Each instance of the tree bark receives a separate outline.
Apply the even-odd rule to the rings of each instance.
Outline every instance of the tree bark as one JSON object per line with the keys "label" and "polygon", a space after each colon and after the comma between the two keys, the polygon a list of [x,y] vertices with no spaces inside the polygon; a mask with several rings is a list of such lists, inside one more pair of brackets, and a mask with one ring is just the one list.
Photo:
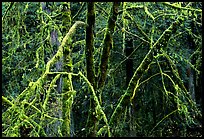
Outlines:
{"label": "tree bark", "polygon": [[107,28],[105,35],[105,37],[103,41],[103,50],[101,59],[100,68],[99,76],[97,77],[99,77],[98,88],[102,88],[104,86],[106,77],[107,76],[108,62],[110,56],[110,52],[113,46],[113,39],[112,35],[114,32],[114,31],[116,24],[117,17],[118,13],[118,9],[120,4],[120,2],[113,2],[113,5],[109,16]]}
{"label": "tree bark", "polygon": [[89,2],[91,3],[87,3],[87,10],[88,8],[87,15],[87,22],[88,26],[86,28],[86,47],[85,51],[86,53],[86,57],[87,67],[86,65],[87,73],[87,77],[89,81],[95,89],[95,78],[94,63],[94,59],[93,55],[94,49],[94,33],[95,17],[95,9],[94,2]]}
{"label": "tree bark", "polygon": [[[188,80],[188,90],[190,93],[191,94],[192,100],[196,101],[195,96],[195,83],[197,82],[193,82],[197,80],[194,80],[194,76],[195,74],[193,70],[190,66],[189,64],[187,67],[187,75],[189,79]],[[193,52],[196,48],[195,43],[191,35],[189,33],[188,37],[189,47],[188,45],[189,49],[191,49]],[[191,22],[191,29],[193,33],[197,33],[193,30],[195,30],[195,27],[193,22]],[[194,58],[189,61],[194,65],[196,64]]]}
{"label": "tree bark", "polygon": [[[74,90],[73,91],[72,82],[72,78],[70,74],[67,78],[67,76],[63,78],[63,88],[62,93],[63,91],[62,100],[62,119],[64,120],[62,124],[62,135],[65,137],[70,137],[71,135],[71,128],[70,130],[71,124],[71,116],[72,110],[73,94],[72,94]],[[63,47],[63,71],[70,72],[72,72],[72,67],[71,50],[71,35],[68,40],[68,42],[64,42],[68,45],[65,47]],[[71,16],[70,3],[68,3],[67,6],[68,6],[66,10],[68,11],[67,18],[63,20],[69,20],[65,22],[68,23],[70,23],[65,26],[69,28],[71,27]],[[66,28],[65,30],[67,30]]]}
{"label": "tree bark", "polygon": [[[86,47],[85,51],[86,55],[86,64],[87,74],[87,78],[95,90],[96,88],[95,79],[94,62],[93,51],[94,53],[94,34],[95,16],[95,7],[94,2],[89,2],[91,3],[87,3],[87,22],[88,26],[86,28]],[[89,116],[88,116],[86,128],[90,130],[87,130],[87,136],[89,136],[96,137],[97,127],[97,120],[94,114],[93,114],[95,110],[96,104],[95,106],[94,100],[92,95],[86,95],[91,97],[89,99],[90,101]],[[89,90],[88,92],[90,92]]]}
{"label": "tree bark", "polygon": [[188,75],[189,79],[188,84],[188,90],[190,93],[193,101],[194,100],[195,102],[195,95],[194,82],[194,75],[193,71],[189,65],[188,64],[187,70],[188,68]]}
{"label": "tree bark", "polygon": [[[51,45],[54,50],[55,54],[56,52],[57,51],[59,46],[60,46],[60,41],[59,43],[57,31],[53,29],[50,34],[50,39]],[[53,132],[51,130],[52,129],[56,130],[54,132],[57,133],[57,129],[62,123],[58,121],[54,124],[46,127],[46,134],[49,136],[53,136]],[[62,84],[63,86],[62,79],[62,75],[56,82],[57,88],[58,89],[56,89],[59,94],[61,94],[62,90]],[[63,56],[57,63],[56,61],[55,68],[56,66],[56,71],[58,72],[62,71],[63,60]],[[46,2],[41,2],[42,10],[43,10],[48,13],[49,13],[52,11],[47,7]],[[56,112],[57,117],[62,117],[62,111],[60,110],[58,110],[57,114]],[[60,102],[55,102],[58,103]]]}
{"label": "tree bark", "polygon": [[126,47],[125,45],[126,49],[126,57],[128,57],[128,59],[126,61],[126,87],[128,87],[128,85],[133,75],[133,59],[129,57],[130,55],[133,51],[133,40],[131,39],[126,38]]}

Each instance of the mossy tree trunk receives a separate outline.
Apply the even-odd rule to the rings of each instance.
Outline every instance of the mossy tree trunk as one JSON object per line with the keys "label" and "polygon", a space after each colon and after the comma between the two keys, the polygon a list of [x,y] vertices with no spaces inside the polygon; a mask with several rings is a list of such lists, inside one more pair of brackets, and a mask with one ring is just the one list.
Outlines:
{"label": "mossy tree trunk", "polygon": [[[60,45],[60,43],[58,39],[58,34],[56,29],[52,29],[52,31],[50,33],[50,42],[51,46],[54,51],[53,56],[54,55],[55,55],[54,53],[56,53]],[[57,126],[58,128],[61,124],[61,122],[57,121],[55,124],[48,126],[47,125],[46,132],[48,136],[52,136],[53,135],[52,130],[53,128],[57,134]],[[56,81],[57,89],[56,88],[57,92],[57,93],[61,94],[62,90],[62,84],[63,86],[62,80],[62,76]],[[63,60],[63,56],[58,62],[57,61],[55,65],[56,69],[56,72],[61,72],[62,70]],[[41,2],[42,10],[44,10],[47,14],[48,12],[48,14],[52,12],[50,8],[47,6],[46,2]],[[60,108],[56,114],[57,115],[60,117],[62,116],[62,110],[61,112]],[[57,99],[56,101],[58,101]]]}
{"label": "mossy tree trunk", "polygon": [[[70,74],[69,76],[65,76],[63,79],[63,89],[62,94],[63,92],[62,99],[62,119],[64,120],[62,124],[62,134],[65,138],[66,137],[71,135],[71,128],[70,130],[71,124],[71,113],[73,98],[73,90],[71,76]],[[65,46],[63,48],[63,71],[68,72],[72,72],[72,67],[71,50],[71,37],[69,37],[67,41]],[[68,30],[71,26],[71,15],[70,4],[68,1],[66,9],[67,8],[66,14],[67,16],[65,20],[67,21],[66,27],[68,27],[69,28],[65,29],[67,33],[68,31]]]}
{"label": "mossy tree trunk", "polygon": [[120,4],[120,2],[113,2],[113,5],[110,13],[109,16],[107,28],[103,42],[103,49],[100,65],[99,79],[98,86],[99,89],[103,87],[105,83],[106,75],[107,77],[108,61],[110,56],[110,52],[113,46],[113,38],[112,34],[113,35],[116,24],[117,17],[118,13],[118,9]]}
{"label": "mossy tree trunk", "polygon": [[[85,48],[86,56],[86,64],[87,74],[87,78],[95,90],[96,88],[95,79],[94,62],[93,51],[94,53],[94,33],[95,15],[95,9],[94,2],[91,2],[87,3],[87,22],[88,26],[86,28],[86,50]],[[86,128],[87,130],[87,136],[91,136],[94,137],[96,136],[97,126],[97,120],[94,114],[95,108],[96,107],[94,101],[93,96],[91,95],[86,95],[91,97],[89,99],[90,101],[89,116],[88,116]],[[90,91],[87,92],[90,93]]]}
{"label": "mossy tree trunk", "polygon": [[124,2],[123,2],[122,6],[123,4],[122,20],[123,26],[122,30],[123,36],[123,42],[122,47],[123,45],[123,51],[125,54],[127,58],[126,63],[126,89],[128,86],[129,82],[132,77],[133,73],[133,60],[129,57],[130,55],[133,51],[133,39],[129,37],[128,36],[125,31],[126,30],[128,30],[129,26],[129,22],[127,18],[126,18],[128,14],[126,10],[126,6],[127,4],[128,3]]}
{"label": "mossy tree trunk", "polygon": [[[101,90],[105,83],[105,79],[107,75],[108,63],[108,62],[110,55],[110,50],[112,49],[113,45],[113,39],[112,35],[114,32],[115,27],[118,13],[119,2],[113,2],[113,4],[108,20],[107,29],[104,37],[103,44],[103,49],[102,53],[98,78],[98,80],[95,80],[94,61],[93,57],[94,45],[94,33],[95,15],[95,11],[94,4],[92,1],[91,3],[87,3],[87,23],[88,25],[86,29],[86,52],[87,72],[87,77],[89,81],[92,85],[95,90]],[[96,134],[98,121],[94,113],[96,105],[94,102],[93,96],[90,96],[90,109],[88,121],[87,123],[87,127],[91,132],[88,133],[88,136],[97,136]]]}
{"label": "mossy tree trunk", "polygon": [[[70,129],[71,125],[71,108],[73,100],[73,90],[71,80],[71,75],[67,76],[64,76],[62,79],[62,75],[57,81],[57,91],[60,95],[62,92],[62,111],[60,108],[56,114],[64,120],[61,124],[61,122],[55,122],[57,123],[51,126],[55,126],[53,127],[49,127],[54,129],[57,134],[58,130],[58,127],[62,126],[61,130],[63,136],[70,136],[71,134],[71,132],[70,131],[74,129]],[[63,45],[67,44],[65,45],[67,46],[63,46],[63,55],[56,63],[56,71],[59,72],[65,71],[68,72],[72,72],[72,68],[71,49],[71,37],[68,37],[68,41],[63,44]],[[70,3],[67,3],[65,10],[60,12],[66,12],[66,17],[62,16],[63,28],[63,34],[66,34],[71,26],[71,16]],[[58,38],[57,30],[53,29],[50,34],[51,37],[50,40],[52,47],[54,50],[58,50],[60,45]],[[45,2],[43,2],[41,3],[42,7],[43,11],[44,9],[48,13],[52,12],[47,6]],[[51,134],[48,128],[47,131],[51,136],[52,134],[52,132]]]}
{"label": "mossy tree trunk", "polygon": [[[75,93],[72,83],[72,74],[69,74],[64,76],[63,81],[62,100],[62,116],[63,120],[62,129],[62,135],[65,136],[72,136],[72,131],[71,126],[73,129],[73,121],[71,115],[72,117],[72,104],[74,99]],[[76,28],[79,26],[83,26],[87,25],[83,22],[81,21],[76,21],[69,30],[69,31],[66,35],[62,41],[60,48],[57,52],[62,53],[63,50],[63,56],[64,60],[63,69],[64,71],[69,73],[73,71],[72,67],[71,50],[71,40],[72,36],[75,32]],[[69,6],[70,8],[70,5]]]}

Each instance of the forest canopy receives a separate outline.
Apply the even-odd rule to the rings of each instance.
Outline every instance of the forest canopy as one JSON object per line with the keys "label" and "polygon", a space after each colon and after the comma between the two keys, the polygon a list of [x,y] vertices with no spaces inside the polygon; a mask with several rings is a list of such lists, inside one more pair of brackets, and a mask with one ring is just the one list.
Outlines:
{"label": "forest canopy", "polygon": [[2,2],[2,136],[9,137],[131,137],[179,137],[202,137],[202,37],[202,2],[197,2]]}

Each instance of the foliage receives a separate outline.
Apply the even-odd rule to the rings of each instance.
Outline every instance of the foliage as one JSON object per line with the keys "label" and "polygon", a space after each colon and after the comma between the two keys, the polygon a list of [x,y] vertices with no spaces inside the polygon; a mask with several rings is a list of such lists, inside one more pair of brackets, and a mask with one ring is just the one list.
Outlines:
{"label": "foliage", "polygon": [[[15,137],[26,136],[63,136],[65,128],[61,123],[65,120],[61,112],[65,103],[67,107],[65,117],[67,116],[67,120],[66,129],[70,130],[69,136],[88,136],[92,129],[86,129],[91,111],[97,120],[96,136],[201,136],[202,123],[201,125],[202,111],[200,107],[201,103],[200,99],[202,71],[202,34],[202,2],[123,2],[118,5],[118,14],[116,19],[112,13],[117,11],[112,7],[113,3],[107,2],[95,2],[95,24],[93,28],[94,48],[92,58],[94,67],[92,70],[95,77],[95,82],[99,82],[98,75],[105,72],[103,80],[102,88],[95,88],[88,77],[86,47],[85,30],[84,26],[88,27],[87,20],[87,7],[85,2],[2,2],[2,136],[11,136]],[[126,86],[126,67],[125,63],[128,59],[132,59],[134,74],[128,86]],[[69,67],[73,70],[67,71],[58,71],[56,65],[59,60],[64,57],[65,49],[69,54],[65,60],[64,67]],[[125,54],[126,45],[125,40],[129,38],[133,40],[133,52],[128,58]],[[192,69],[193,83],[195,87],[196,99],[193,99],[189,86],[191,80],[188,74],[188,69]],[[60,94],[56,91],[59,78],[63,78],[65,91]],[[108,33],[111,39],[111,50],[103,55],[103,50],[108,42],[105,39]],[[55,41],[59,40],[60,46],[52,45],[52,33],[53,29],[57,32],[58,36]],[[106,61],[108,69],[100,69],[100,63]],[[47,8],[47,13],[43,8],[44,3]],[[106,54],[108,58],[101,59]],[[111,28],[111,33],[107,30]],[[91,110],[91,105],[95,107]],[[89,100],[93,97],[93,101]]]}

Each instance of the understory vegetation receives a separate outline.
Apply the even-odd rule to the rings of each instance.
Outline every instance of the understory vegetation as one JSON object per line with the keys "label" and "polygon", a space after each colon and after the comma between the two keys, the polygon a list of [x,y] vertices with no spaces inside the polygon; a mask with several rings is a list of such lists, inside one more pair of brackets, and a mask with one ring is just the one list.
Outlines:
{"label": "understory vegetation", "polygon": [[202,2],[196,2],[2,2],[2,136],[11,137],[130,137],[202,137],[202,10]]}

